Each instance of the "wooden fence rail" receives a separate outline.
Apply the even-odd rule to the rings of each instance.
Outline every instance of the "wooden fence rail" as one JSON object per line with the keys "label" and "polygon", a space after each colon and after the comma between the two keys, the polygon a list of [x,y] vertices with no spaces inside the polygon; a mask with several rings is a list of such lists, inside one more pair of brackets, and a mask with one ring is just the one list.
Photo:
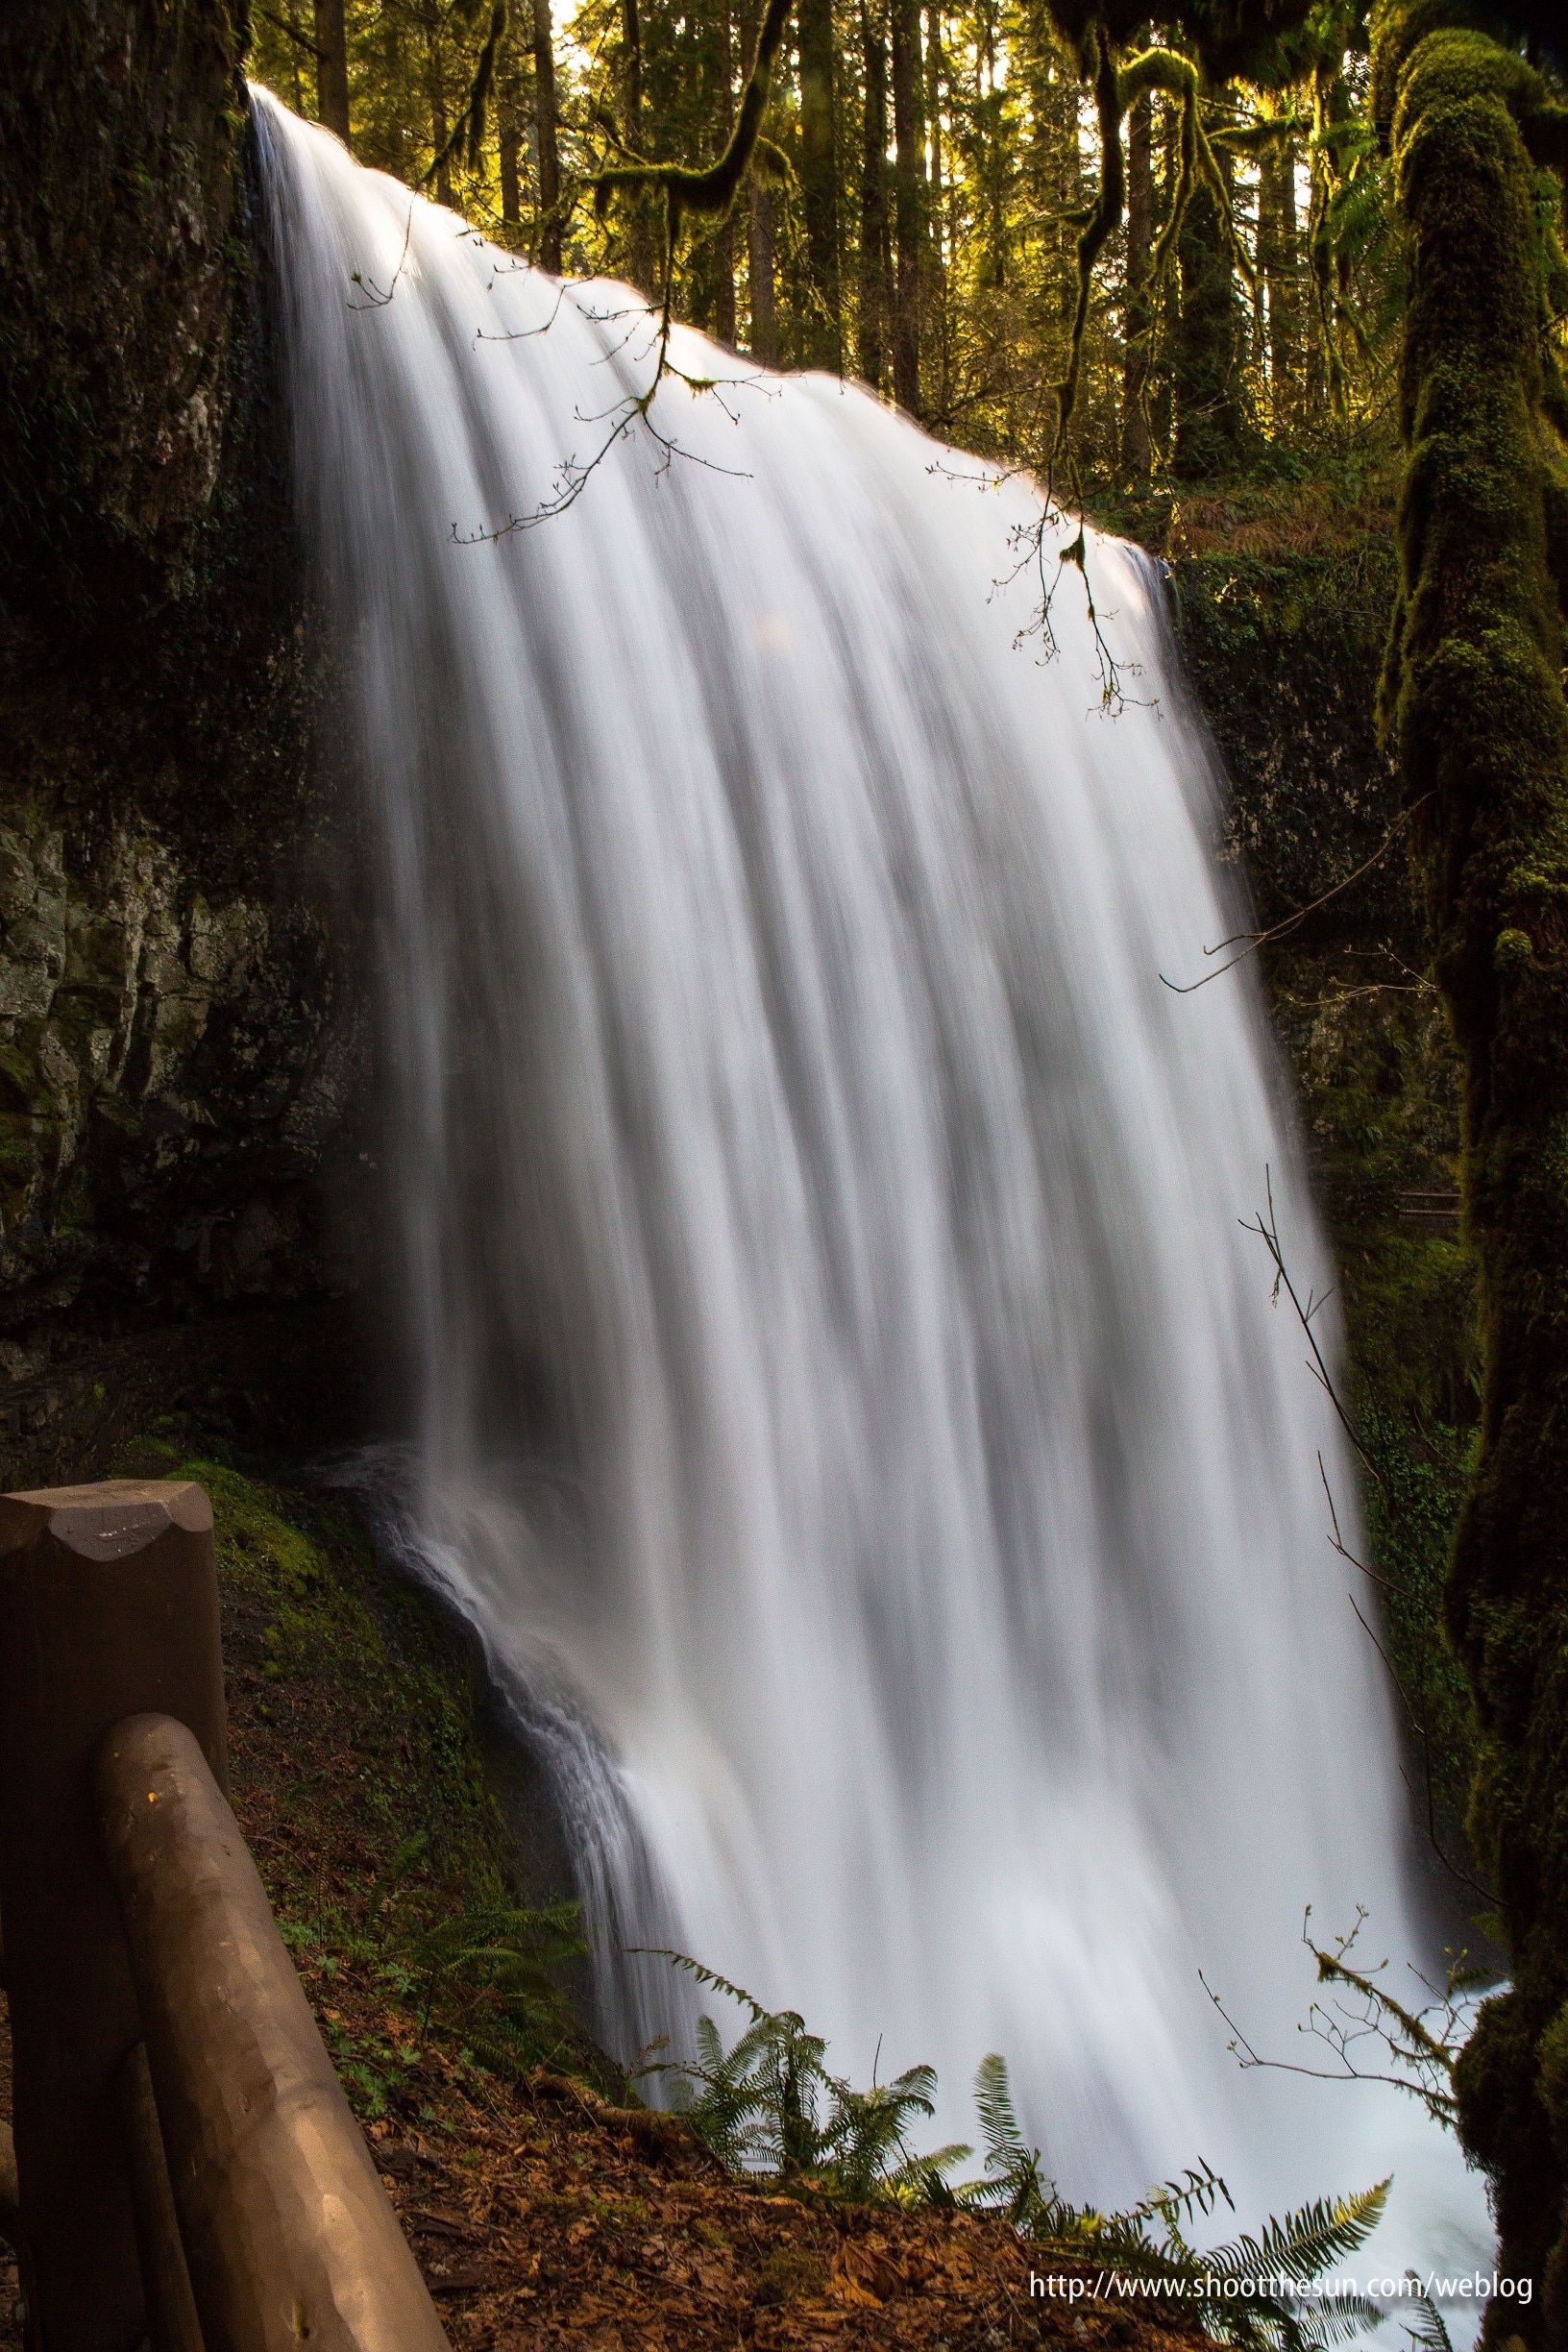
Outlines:
{"label": "wooden fence rail", "polygon": [[211,1507],[193,1482],[113,1482],[0,1498],[0,1910],[13,2052],[14,2181],[0,2184],[15,2200],[31,2352],[443,2352],[448,2341],[337,2081],[230,1806]]}

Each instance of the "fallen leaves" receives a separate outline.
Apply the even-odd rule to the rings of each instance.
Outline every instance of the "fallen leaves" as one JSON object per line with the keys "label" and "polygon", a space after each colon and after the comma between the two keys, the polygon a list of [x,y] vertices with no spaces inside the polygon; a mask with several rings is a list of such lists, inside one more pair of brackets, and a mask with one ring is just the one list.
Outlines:
{"label": "fallen leaves", "polygon": [[1200,2352],[1202,2340],[1168,2312],[1157,2318],[1088,2293],[1075,2304],[1031,2296],[1029,2254],[1005,2223],[969,2214],[811,2204],[723,2177],[692,2147],[652,2158],[629,2134],[608,2131],[588,2105],[497,2083],[482,2111],[454,2078],[417,2132],[382,2122],[370,2130],[376,2156],[458,2352],[815,2352],[873,2345],[907,2352],[1001,2352],[1001,2347],[1045,2345],[1066,2352]]}

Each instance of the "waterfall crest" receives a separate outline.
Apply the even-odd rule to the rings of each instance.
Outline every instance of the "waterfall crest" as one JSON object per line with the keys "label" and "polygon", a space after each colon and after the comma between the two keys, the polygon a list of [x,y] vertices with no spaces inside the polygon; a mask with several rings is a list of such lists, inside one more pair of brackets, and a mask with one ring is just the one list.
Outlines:
{"label": "waterfall crest", "polygon": [[662,385],[653,412],[674,453],[634,425],[553,520],[475,539],[543,506],[650,379],[652,328],[624,287],[556,287],[257,94],[302,516],[341,641],[376,843],[418,1437],[407,1501],[414,1548],[469,1617],[554,1775],[596,1923],[604,2032],[629,2050],[679,2013],[668,1971],[619,1948],[674,1942],[831,2037],[833,2064],[859,2078],[934,2061],[956,2136],[980,2055],[1005,2052],[1027,2130],[1066,2193],[1110,2201],[1207,2155],[1243,2209],[1366,2184],[1409,2138],[1415,2171],[1450,2172],[1391,2098],[1237,2070],[1199,1968],[1260,2046],[1291,2057],[1312,1981],[1298,1940],[1305,1904],[1328,1932],[1369,1906],[1380,1950],[1412,1951],[1391,1715],[1328,1535],[1319,1458],[1348,1524],[1352,1467],[1247,1219],[1273,1194],[1300,1281],[1330,1283],[1250,968],[1189,996],[1170,992],[1238,921],[1214,865],[1215,779],[1171,674],[1154,568],[1114,541],[1090,542],[1095,596],[1132,700],[1104,718],[1077,576],[1055,599],[1056,660],[1016,640],[1040,600],[1012,539],[1039,519],[1036,490],[944,453],[865,393],[823,378],[766,378],[682,332],[676,356],[719,392]]}

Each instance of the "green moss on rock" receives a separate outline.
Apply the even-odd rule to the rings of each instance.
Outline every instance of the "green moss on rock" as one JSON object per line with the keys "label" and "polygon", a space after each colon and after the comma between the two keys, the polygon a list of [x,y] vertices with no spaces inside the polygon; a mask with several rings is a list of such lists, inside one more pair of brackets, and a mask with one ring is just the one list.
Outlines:
{"label": "green moss on rock", "polygon": [[356,1277],[340,1239],[367,1221],[329,1211],[355,1188],[369,1028],[358,963],[350,800],[319,760],[314,726],[326,681],[294,532],[265,275],[258,269],[259,202],[241,71],[247,11],[225,0],[198,0],[172,12],[125,1],[24,0],[0,13],[0,1047],[12,1048],[0,1208],[0,1329],[37,1352],[68,1306],[77,1336],[250,1297],[341,1293]]}
{"label": "green moss on rock", "polygon": [[[562,1897],[563,1886],[539,1886],[490,1777],[483,1678],[468,1644],[423,1592],[383,1569],[353,1517],[334,1498],[281,1488],[223,1458],[208,1440],[196,1452],[174,1435],[137,1439],[114,1463],[117,1474],[196,1479],[213,1503],[229,1717],[233,1805],[352,2099],[362,2115],[420,2114],[435,2083],[496,2064],[493,1989],[458,1965],[431,1977],[431,1932],[467,1916],[493,1923]],[[520,2063],[548,2058],[621,2086],[568,2007],[544,1998],[508,2041]]]}

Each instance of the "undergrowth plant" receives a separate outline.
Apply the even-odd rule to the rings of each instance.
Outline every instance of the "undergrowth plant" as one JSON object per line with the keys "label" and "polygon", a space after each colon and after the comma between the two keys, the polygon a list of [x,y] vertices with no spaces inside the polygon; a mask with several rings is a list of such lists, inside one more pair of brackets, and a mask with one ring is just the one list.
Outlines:
{"label": "undergrowth plant", "polygon": [[422,1832],[399,1847],[367,1899],[366,1927],[382,1929],[380,1977],[414,2010],[421,2041],[435,2028],[454,2037],[483,2065],[500,2073],[516,2075],[557,2058],[572,2037],[572,2013],[558,1979],[558,1972],[587,1949],[580,1932],[579,1905],[568,1899],[534,1908],[504,1900],[474,1900],[455,1908],[405,1894],[404,1882],[425,1849]]}
{"label": "undergrowth plant", "polygon": [[991,2053],[979,2067],[974,2094],[988,2157],[985,2175],[955,2193],[968,2207],[1005,2216],[1044,2260],[1111,2273],[1155,2301],[1177,2304],[1212,2338],[1256,2352],[1303,2352],[1342,2342],[1384,2316],[1380,2308],[1359,2293],[1319,2293],[1316,2283],[1362,2244],[1383,2216],[1390,2184],[1388,2179],[1356,2194],[1314,2201],[1213,2248],[1192,2243],[1192,2224],[1232,2201],[1224,2180],[1206,2163],[1154,2188],[1135,2207],[1110,2215],[1067,2202],[1040,2174],[1040,2151],[1029,2147],[1018,2125],[1003,2059]]}
{"label": "undergrowth plant", "polygon": [[945,2172],[971,2152],[961,2144],[920,2158],[910,2153],[903,2135],[913,2116],[934,2114],[935,2070],[917,2065],[889,2083],[859,2092],[825,2069],[825,2041],[808,2032],[797,2012],[769,2012],[743,1989],[682,1953],[659,1952],[695,1978],[737,2001],[750,2013],[750,2023],[728,2052],[712,2019],[698,2020],[696,2062],[649,2061],[638,2073],[667,2076],[671,2100],[721,2163],[733,2173],[761,2172],[825,2195],[859,2201],[925,2202],[940,2194]]}
{"label": "undergrowth plant", "polygon": [[1066,2201],[1041,2172],[1041,2150],[1028,2146],[1018,2122],[1003,2058],[990,2053],[977,2070],[974,2096],[987,2163],[981,2176],[957,2185],[948,2178],[974,2151],[957,2143],[923,2155],[911,2150],[904,2136],[913,2118],[934,2114],[935,2070],[921,2065],[862,2092],[827,2070],[824,2040],[808,2032],[797,2012],[771,2012],[742,1988],[682,1953],[653,1952],[746,2008],[751,2021],[729,2050],[711,2018],[698,2019],[695,2063],[648,2057],[638,2074],[665,2077],[672,2099],[720,2163],[736,2174],[763,2174],[799,2196],[961,2208],[1005,2219],[1044,2261],[1112,2275],[1138,2295],[1180,2307],[1210,2337],[1251,2352],[1318,2352],[1376,2324],[1384,2314],[1361,2294],[1321,2292],[1317,2284],[1363,2243],[1384,2213],[1389,2180],[1350,2195],[1316,2200],[1213,2248],[1194,2245],[1193,2224],[1232,2200],[1224,2180],[1206,2163],[1150,2190],[1140,2203],[1111,2215]]}

